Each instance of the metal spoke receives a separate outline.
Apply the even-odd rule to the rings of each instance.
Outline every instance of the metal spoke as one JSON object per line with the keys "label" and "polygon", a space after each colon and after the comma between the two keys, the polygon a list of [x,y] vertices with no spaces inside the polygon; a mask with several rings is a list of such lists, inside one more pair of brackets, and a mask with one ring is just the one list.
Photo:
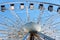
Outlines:
{"label": "metal spoke", "polygon": [[[21,25],[24,23],[23,22],[23,21],[14,11],[10,10],[12,15],[16,18],[16,22],[15,26],[18,25],[22,24]],[[21,21],[20,22],[20,20],[21,20]]]}
{"label": "metal spoke", "polygon": [[[53,16],[49,17],[45,25],[44,26],[44,27],[42,31],[43,32],[48,33],[44,31],[47,30],[54,26],[55,25],[56,25],[60,24],[60,22],[53,24],[51,23],[55,22],[53,20],[55,16],[56,18],[56,15],[51,15]],[[51,33],[56,32],[55,30],[52,31],[51,29]],[[50,33],[49,31],[48,34]],[[59,16],[59,15],[58,14],[58,16]],[[46,29],[46,27],[47,27],[47,28]]]}
{"label": "metal spoke", "polygon": [[27,18],[28,23],[30,20],[30,16],[28,12],[28,6],[26,6],[26,10]]}
{"label": "metal spoke", "polygon": [[[54,17],[55,19],[56,15],[53,15],[47,19],[45,24],[43,25],[44,29],[43,27],[44,30],[46,26],[48,29],[53,25],[51,24],[54,22]],[[55,24],[53,24],[54,25],[59,24],[57,23]],[[59,16],[59,15],[58,14],[58,16]]]}
{"label": "metal spoke", "polygon": [[58,25],[59,24],[60,26],[60,22],[58,22],[53,24],[50,26]]}
{"label": "metal spoke", "polygon": [[5,30],[0,30],[0,33],[4,34],[8,34],[9,33]]}
{"label": "metal spoke", "polygon": [[8,36],[0,36],[0,38],[4,39]]}
{"label": "metal spoke", "polygon": [[12,27],[14,26],[10,26],[4,23],[0,23],[0,26]]}
{"label": "metal spoke", "polygon": [[[0,24],[1,26],[6,26],[7,27],[7,29],[9,29],[7,30],[8,31],[8,30],[13,30],[11,32],[8,32],[8,33],[4,33],[1,31],[1,33],[3,33],[3,34],[11,34],[12,33],[12,34],[16,32],[18,32],[16,28],[14,29],[14,27],[9,26],[5,24],[2,24],[2,23]],[[20,33],[22,33],[20,32]],[[14,31],[15,30],[15,31]]]}
{"label": "metal spoke", "polygon": [[[49,24],[53,23],[53,21],[56,16],[57,15],[53,15],[47,19],[45,24],[42,26],[46,26],[44,27],[51,25]],[[48,24],[48,25],[47,26],[47,24]]]}
{"label": "metal spoke", "polygon": [[16,26],[14,24],[16,23],[12,20],[8,18],[3,15],[0,14],[0,16],[2,19],[3,20],[4,18],[6,24],[6,22],[14,23],[12,25]]}
{"label": "metal spoke", "polygon": [[[7,29],[11,29],[9,30],[14,29],[14,27],[12,26],[10,26],[4,23],[0,23],[0,26],[7,27]],[[16,29],[17,28],[15,28],[15,29]]]}
{"label": "metal spoke", "polygon": [[[50,29],[52,27],[53,28],[53,26],[55,26],[59,24],[60,24],[60,22],[58,22],[51,25],[46,26],[48,27],[48,29],[44,28],[42,31],[43,32],[46,34],[49,34],[50,36],[54,36],[52,35],[58,31],[56,29]],[[49,30],[47,29],[52,30],[50,31],[45,32],[47,31],[45,30]]]}
{"label": "metal spoke", "polygon": [[39,15],[37,21],[38,25],[39,24],[43,23],[41,21],[41,16],[42,16],[44,11],[42,10]]}

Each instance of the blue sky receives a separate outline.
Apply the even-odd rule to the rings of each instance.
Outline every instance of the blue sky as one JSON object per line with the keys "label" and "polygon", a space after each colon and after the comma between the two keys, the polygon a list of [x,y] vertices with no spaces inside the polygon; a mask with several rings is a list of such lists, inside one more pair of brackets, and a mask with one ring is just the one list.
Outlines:
{"label": "blue sky", "polygon": [[[42,19],[41,20],[42,21],[42,24],[46,23],[46,21],[51,15],[57,15],[55,17],[53,20],[55,21],[52,24],[56,23],[56,22],[60,22],[60,16],[58,16],[59,14],[57,12],[50,12],[48,10],[44,10],[44,14],[42,15]],[[37,21],[38,16],[41,11],[38,9],[39,4],[34,3],[34,9],[33,10],[28,9],[28,12],[30,14],[30,21],[33,21],[36,22]],[[26,8],[24,8],[24,10],[20,10],[19,6],[20,6],[20,3],[14,3],[15,4],[15,10],[14,11],[16,14],[19,15],[19,17],[21,17],[22,20],[24,21],[25,24],[27,22]],[[16,21],[16,18],[12,15],[11,11],[9,9],[10,8],[10,4],[5,4],[5,6],[8,10],[6,10],[5,12],[2,12],[0,11],[0,15],[3,15],[12,20],[15,22]],[[32,1],[48,2],[49,3],[59,4],[60,5],[60,0],[31,0]],[[60,25],[57,25],[57,27],[54,28],[54,27],[51,27],[51,28],[53,30],[53,29],[57,29],[59,31],[56,33],[52,35],[57,35],[58,37],[57,37],[57,40],[59,40],[58,37],[60,38],[60,35],[59,35],[60,34]],[[0,6],[1,6],[2,3],[6,3],[6,2],[20,2],[20,0],[8,0],[8,1],[7,0],[0,0]],[[11,23],[10,22],[5,21],[5,19],[0,18],[0,21],[1,23],[7,23],[8,25],[11,25],[14,24],[11,22]],[[28,6],[29,7],[29,3],[26,3],[25,0],[21,0],[21,1],[24,1],[24,5],[25,5],[25,7]],[[0,26],[0,30],[4,30],[5,29],[6,30],[6,28],[4,28],[4,27]],[[47,4],[46,5],[44,4],[44,7],[47,9],[49,5]],[[58,6],[54,6],[54,10],[57,10]],[[1,10],[1,7],[0,7],[0,10]],[[30,0],[28,0],[29,2]],[[2,17],[2,16],[0,16],[0,17]],[[9,24],[10,23],[10,24]],[[12,23],[12,24],[11,23]],[[59,35],[59,36],[58,35]]]}

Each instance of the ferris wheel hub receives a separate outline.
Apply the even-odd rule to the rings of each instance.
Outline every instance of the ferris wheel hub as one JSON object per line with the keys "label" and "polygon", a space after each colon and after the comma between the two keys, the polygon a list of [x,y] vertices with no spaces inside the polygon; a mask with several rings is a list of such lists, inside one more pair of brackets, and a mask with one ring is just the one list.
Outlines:
{"label": "ferris wheel hub", "polygon": [[23,25],[23,28],[24,32],[36,31],[39,32],[41,31],[41,25],[33,22],[28,22],[30,23],[25,23],[27,24]]}

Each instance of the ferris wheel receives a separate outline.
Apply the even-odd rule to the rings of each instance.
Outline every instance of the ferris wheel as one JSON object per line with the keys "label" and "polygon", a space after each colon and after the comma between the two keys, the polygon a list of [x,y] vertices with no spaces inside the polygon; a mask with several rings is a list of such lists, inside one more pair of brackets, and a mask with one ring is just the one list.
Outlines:
{"label": "ferris wheel", "polygon": [[59,40],[60,36],[60,5],[58,4],[51,3],[47,2],[31,1],[27,0],[26,1],[22,1],[18,0],[20,1],[8,2],[4,2],[0,3],[0,40]]}

